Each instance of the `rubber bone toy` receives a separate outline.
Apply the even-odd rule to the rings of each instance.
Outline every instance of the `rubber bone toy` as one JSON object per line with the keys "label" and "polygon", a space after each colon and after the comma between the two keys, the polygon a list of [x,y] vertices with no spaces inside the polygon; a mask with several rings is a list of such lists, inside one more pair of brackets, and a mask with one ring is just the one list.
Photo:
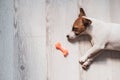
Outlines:
{"label": "rubber bone toy", "polygon": [[68,54],[68,50],[63,48],[64,47],[62,47],[60,42],[57,42],[55,45],[56,49],[60,50],[63,54],[65,58]]}

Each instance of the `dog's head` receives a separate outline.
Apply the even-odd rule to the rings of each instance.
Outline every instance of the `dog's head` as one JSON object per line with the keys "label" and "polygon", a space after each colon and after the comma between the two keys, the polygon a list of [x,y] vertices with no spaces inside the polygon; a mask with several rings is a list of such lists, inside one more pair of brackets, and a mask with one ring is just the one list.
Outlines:
{"label": "dog's head", "polygon": [[78,17],[75,21],[73,25],[72,30],[67,36],[68,39],[74,39],[83,32],[85,31],[88,26],[91,26],[89,25],[93,22],[89,19],[88,19],[85,17],[86,15],[83,9],[84,8],[80,8],[80,13]]}

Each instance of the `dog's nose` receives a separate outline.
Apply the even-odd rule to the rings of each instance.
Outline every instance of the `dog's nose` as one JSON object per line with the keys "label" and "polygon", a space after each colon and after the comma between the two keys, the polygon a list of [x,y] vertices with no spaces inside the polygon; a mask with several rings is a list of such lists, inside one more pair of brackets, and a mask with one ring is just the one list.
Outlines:
{"label": "dog's nose", "polygon": [[67,38],[69,38],[69,35],[66,35]]}

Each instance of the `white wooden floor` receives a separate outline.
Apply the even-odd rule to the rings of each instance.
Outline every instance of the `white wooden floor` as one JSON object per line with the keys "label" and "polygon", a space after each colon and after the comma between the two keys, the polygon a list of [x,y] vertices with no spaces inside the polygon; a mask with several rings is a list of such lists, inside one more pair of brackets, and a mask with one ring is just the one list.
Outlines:
{"label": "white wooden floor", "polygon": [[[102,20],[108,22],[113,22],[120,23],[120,17],[119,19],[120,9],[119,11],[120,4],[120,0],[0,0],[0,80],[120,80],[120,75],[119,77],[120,69],[120,52],[117,52],[105,51],[99,56],[97,58],[90,67],[87,71],[83,70],[78,62],[79,58],[91,47],[90,43],[86,40],[89,38],[81,38],[81,41],[75,42],[77,43],[72,43],[68,42],[66,37],[67,33],[69,33],[72,27],[72,25],[74,21],[77,17],[79,13],[79,9],[81,5],[85,9],[87,16]],[[55,47],[55,42],[60,41],[64,47],[65,47],[69,50],[69,54],[65,59],[63,56],[60,51],[56,50]]]}

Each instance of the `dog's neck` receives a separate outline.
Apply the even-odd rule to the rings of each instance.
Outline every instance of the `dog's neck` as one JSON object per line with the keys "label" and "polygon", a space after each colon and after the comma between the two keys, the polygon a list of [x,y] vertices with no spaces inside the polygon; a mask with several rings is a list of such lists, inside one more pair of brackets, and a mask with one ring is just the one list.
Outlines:
{"label": "dog's neck", "polygon": [[101,30],[102,29],[100,28],[105,29],[101,27],[103,27],[106,25],[103,21],[95,20],[97,19],[89,18],[92,20],[92,24],[86,28],[85,33],[86,33],[91,36],[93,36],[97,33],[95,32],[100,32],[101,33],[100,29]]}
{"label": "dog's neck", "polygon": [[91,34],[93,30],[93,26],[91,25],[87,27],[85,31],[85,33],[91,35]]}

